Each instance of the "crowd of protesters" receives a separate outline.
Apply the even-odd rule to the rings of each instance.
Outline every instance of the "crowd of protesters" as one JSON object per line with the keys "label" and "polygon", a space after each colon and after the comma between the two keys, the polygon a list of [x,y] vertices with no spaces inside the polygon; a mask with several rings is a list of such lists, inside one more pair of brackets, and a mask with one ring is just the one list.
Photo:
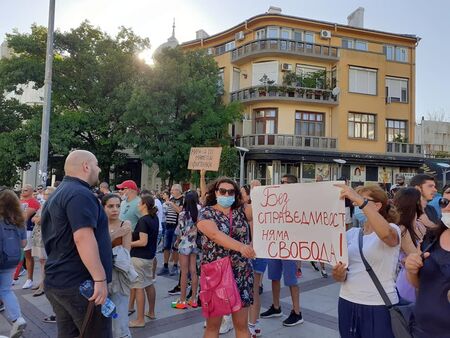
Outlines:
{"label": "crowd of protesters", "polygon": [[[200,174],[200,189],[183,191],[178,183],[161,192],[140,189],[134,181],[127,180],[111,188],[107,182],[99,183],[100,170],[95,154],[77,149],[69,154],[65,163],[65,177],[57,188],[25,185],[19,197],[10,189],[0,188],[0,250],[12,252],[8,260],[0,259],[0,310],[4,309],[12,324],[10,337],[20,337],[27,326],[11,284],[22,272],[27,274],[23,289],[35,289],[33,296],[38,297],[45,294],[55,312],[43,320],[57,323],[58,337],[132,337],[131,328],[144,328],[147,322],[157,319],[159,309],[155,308],[156,288],[166,288],[168,293],[180,297],[168,304],[175,311],[201,307],[206,319],[203,337],[211,338],[234,329],[236,338],[263,336],[260,320],[283,316],[280,303],[281,278],[290,291],[292,309],[281,325],[292,327],[304,322],[300,302],[299,279],[302,275],[300,261],[257,258],[252,245],[252,188],[262,184],[256,180],[240,188],[231,178],[221,177],[207,184],[204,170]],[[398,176],[396,184],[388,192],[380,185],[365,185],[353,189],[347,184],[337,184],[341,199],[345,199],[349,265],[339,263],[332,267],[332,277],[341,284],[338,301],[338,329],[342,338],[394,338],[389,307],[368,271],[370,266],[391,304],[411,304],[412,314],[409,322],[412,338],[450,338],[450,184],[442,188],[442,197],[436,198],[437,189],[434,177],[418,173],[407,185],[403,176]],[[229,259],[238,305],[223,316],[208,307],[214,304],[206,288],[207,268],[224,258]],[[271,281],[272,305],[261,313],[262,278],[266,270]],[[161,276],[177,276],[179,281],[174,287],[155,283]],[[109,300],[114,303],[117,316],[105,315],[103,305]],[[80,285],[89,280],[93,286],[89,296],[80,293]],[[297,184],[297,177],[287,174],[282,177],[281,184]],[[33,274],[35,258],[41,264],[41,277],[37,280]],[[311,262],[324,279],[328,276],[324,265]],[[156,255],[163,252],[159,270]]]}

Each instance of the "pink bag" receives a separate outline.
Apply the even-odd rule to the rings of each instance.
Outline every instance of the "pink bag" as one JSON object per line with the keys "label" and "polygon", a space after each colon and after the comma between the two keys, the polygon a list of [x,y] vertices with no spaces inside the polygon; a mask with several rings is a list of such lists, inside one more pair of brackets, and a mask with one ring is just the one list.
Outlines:
{"label": "pink bag", "polygon": [[[231,266],[231,262],[230,257],[225,257],[201,266],[200,289],[200,298],[202,306],[202,313],[205,318],[215,317],[219,317],[239,311],[242,307],[242,302],[240,296],[239,290],[237,286]],[[232,233],[232,214],[230,209],[230,237]]]}

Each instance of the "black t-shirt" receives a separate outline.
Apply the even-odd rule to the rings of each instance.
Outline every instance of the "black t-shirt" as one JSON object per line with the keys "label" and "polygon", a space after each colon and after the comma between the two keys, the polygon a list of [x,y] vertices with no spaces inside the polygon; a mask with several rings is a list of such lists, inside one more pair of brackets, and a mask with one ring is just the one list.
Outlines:
{"label": "black t-shirt", "polygon": [[425,208],[424,211],[427,216],[431,222],[435,223],[435,224],[439,225],[441,221],[439,216],[435,208],[432,206],[428,204]]}
{"label": "black t-shirt", "polygon": [[[438,240],[429,251],[431,255],[424,260],[424,265],[419,272],[419,277],[420,283],[416,301],[415,312],[415,333],[414,337],[423,338],[435,337],[444,338],[450,338],[450,303],[449,299],[450,285],[450,252],[443,249]],[[422,250],[428,245],[423,243]]]}
{"label": "black t-shirt", "polygon": [[146,233],[148,237],[147,245],[143,247],[136,247],[132,248],[130,253],[131,257],[135,257],[145,259],[153,259],[155,256],[157,245],[157,240],[159,229],[159,221],[157,216],[145,215],[138,220],[136,227],[132,235],[132,240],[135,241],[139,240],[139,232]]}
{"label": "black t-shirt", "polygon": [[48,258],[45,267],[45,286],[59,288],[67,288],[78,287],[84,281],[92,278],[82,261],[77,250],[72,234],[83,227],[92,227],[97,243],[100,258],[106,274],[107,281],[111,283],[112,273],[112,250],[107,217],[101,205],[90,189],[88,183],[77,178],[65,176],[60,185],[45,204],[42,213],[42,236]]}

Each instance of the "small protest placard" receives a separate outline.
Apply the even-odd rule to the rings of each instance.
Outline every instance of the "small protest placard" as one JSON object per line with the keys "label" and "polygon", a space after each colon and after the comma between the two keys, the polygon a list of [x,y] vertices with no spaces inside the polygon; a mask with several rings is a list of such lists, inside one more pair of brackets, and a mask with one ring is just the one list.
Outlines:
{"label": "small protest placard", "polygon": [[190,153],[189,161],[188,165],[188,169],[193,170],[200,170],[204,169],[208,171],[218,171],[219,167],[222,148],[220,147],[192,147]]}
{"label": "small protest placard", "polygon": [[253,213],[253,227],[254,231],[253,246],[258,258],[269,258],[314,261],[318,261],[334,265],[340,261],[348,265],[348,258],[345,221],[345,209],[344,200],[339,199],[340,189],[332,184],[344,182],[319,182],[317,183],[290,184],[254,187],[251,194]]}

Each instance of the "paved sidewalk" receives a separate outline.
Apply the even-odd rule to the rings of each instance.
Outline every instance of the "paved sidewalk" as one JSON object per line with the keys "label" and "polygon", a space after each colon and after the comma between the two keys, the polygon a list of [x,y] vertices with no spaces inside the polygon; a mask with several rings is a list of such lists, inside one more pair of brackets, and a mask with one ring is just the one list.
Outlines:
{"label": "paved sidewalk", "polygon": [[[289,315],[291,308],[290,294],[288,287],[283,287],[281,291],[283,318],[260,319],[264,337],[338,338],[337,323],[337,301],[339,289],[339,284],[335,283],[331,277],[324,279],[318,272],[314,271],[309,263],[303,262],[302,267],[303,275],[300,281],[302,315],[305,321],[303,324],[293,327],[282,327],[282,321]],[[200,338],[203,334],[203,324],[204,320],[201,315],[201,309],[178,310],[170,308],[170,303],[179,296],[169,296],[167,291],[173,288],[177,282],[176,277],[158,277],[155,285],[157,294],[156,309],[157,320],[148,321],[145,328],[132,330],[133,338],[140,338],[154,337],[161,338],[178,338],[188,334],[190,338]],[[57,337],[56,324],[43,323],[42,319],[53,311],[45,296],[33,297],[33,291],[20,289],[25,281],[25,276],[22,276],[14,287],[20,303],[23,314],[27,322],[27,329],[22,337],[29,338]],[[271,284],[266,275],[264,279],[264,291],[262,298],[263,311],[271,306]],[[3,311],[0,315],[0,335],[8,335],[10,327]],[[40,276],[38,262],[36,262],[35,277]],[[226,338],[235,337],[233,332],[220,336]],[[157,257],[161,262],[161,254]]]}

